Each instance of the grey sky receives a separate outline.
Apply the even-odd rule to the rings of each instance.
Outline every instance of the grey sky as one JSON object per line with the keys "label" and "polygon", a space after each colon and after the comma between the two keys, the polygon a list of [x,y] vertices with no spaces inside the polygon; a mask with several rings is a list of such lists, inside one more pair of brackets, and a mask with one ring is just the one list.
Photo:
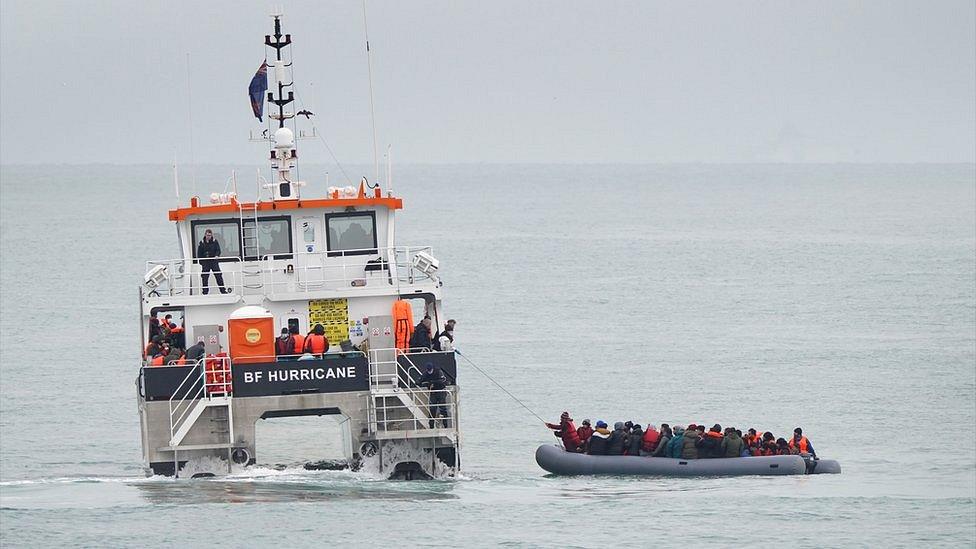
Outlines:
{"label": "grey sky", "polygon": [[[971,0],[922,2],[636,2],[506,1],[410,2],[371,0],[368,5],[380,147],[392,142],[397,162],[645,162],[886,161],[976,162],[976,10]],[[267,149],[246,139],[249,130],[262,128],[250,114],[245,88],[264,56],[263,35],[270,31],[269,2],[167,1],[67,2],[2,0],[0,11],[0,160],[4,163],[167,163],[188,158],[186,52],[191,58],[194,154],[198,163],[262,162]],[[342,162],[364,162],[371,156],[361,2],[355,1],[284,1],[286,31],[293,34],[297,89]],[[304,161],[329,162],[321,144],[305,141],[301,149]]]}

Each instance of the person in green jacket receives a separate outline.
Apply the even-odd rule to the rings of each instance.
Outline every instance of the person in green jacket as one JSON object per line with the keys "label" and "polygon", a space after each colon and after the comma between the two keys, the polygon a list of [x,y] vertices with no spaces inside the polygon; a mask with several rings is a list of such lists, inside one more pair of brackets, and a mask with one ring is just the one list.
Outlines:
{"label": "person in green jacket", "polygon": [[731,458],[740,457],[745,448],[745,444],[741,436],[741,431],[735,430],[731,430],[723,439],[721,445],[721,455],[726,458]]}
{"label": "person in green jacket", "polygon": [[683,438],[681,456],[682,459],[698,459],[699,455],[697,443],[701,438],[701,433],[697,430],[697,426],[689,425],[688,429],[685,432]]}

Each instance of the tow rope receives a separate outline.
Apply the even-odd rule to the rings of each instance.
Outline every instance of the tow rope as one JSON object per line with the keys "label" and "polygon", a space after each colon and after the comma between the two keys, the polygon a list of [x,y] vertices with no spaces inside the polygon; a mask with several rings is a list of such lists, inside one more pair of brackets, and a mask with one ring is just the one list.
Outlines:
{"label": "tow rope", "polygon": [[455,352],[476,369],[490,381],[521,406],[540,421],[545,424],[547,422],[525,404],[478,366],[469,358],[458,350],[455,348]]}

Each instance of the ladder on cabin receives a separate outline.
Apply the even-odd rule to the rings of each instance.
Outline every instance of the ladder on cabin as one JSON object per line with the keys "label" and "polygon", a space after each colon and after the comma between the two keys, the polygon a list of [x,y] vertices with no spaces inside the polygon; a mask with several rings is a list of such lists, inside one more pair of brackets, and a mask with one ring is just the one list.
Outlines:
{"label": "ladder on cabin", "polygon": [[[248,289],[259,289],[264,287],[260,259],[260,245],[258,233],[259,229],[257,211],[258,213],[257,202],[254,203],[240,203],[239,208],[241,228],[241,248],[243,261],[241,266],[242,286]],[[249,257],[254,259],[252,263],[247,262]]]}

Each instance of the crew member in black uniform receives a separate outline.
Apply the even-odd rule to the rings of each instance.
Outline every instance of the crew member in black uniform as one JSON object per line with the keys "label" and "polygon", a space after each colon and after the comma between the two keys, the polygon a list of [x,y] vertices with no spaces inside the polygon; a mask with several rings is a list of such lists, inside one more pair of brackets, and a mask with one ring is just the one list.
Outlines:
{"label": "crew member in black uniform", "polygon": [[220,244],[215,240],[211,229],[206,229],[204,236],[197,248],[197,257],[200,263],[202,271],[202,294],[209,294],[209,282],[210,272],[213,272],[221,294],[227,293],[224,287],[224,283],[218,260],[212,258],[218,258],[221,254]]}

